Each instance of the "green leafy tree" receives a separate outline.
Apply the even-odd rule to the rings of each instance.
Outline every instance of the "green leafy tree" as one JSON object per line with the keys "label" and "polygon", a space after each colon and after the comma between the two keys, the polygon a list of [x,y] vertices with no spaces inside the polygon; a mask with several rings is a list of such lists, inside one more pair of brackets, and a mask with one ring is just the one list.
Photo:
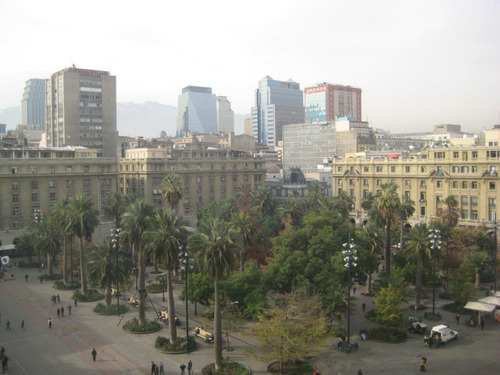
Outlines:
{"label": "green leafy tree", "polygon": [[136,201],[128,207],[123,216],[123,227],[125,236],[129,239],[130,243],[134,246],[138,254],[138,266],[139,270],[138,277],[138,297],[139,325],[146,325],[145,306],[146,293],[145,284],[145,259],[143,242],[143,236],[148,227],[154,211],[153,207],[145,202],[145,201],[141,199]]}
{"label": "green leafy tree", "polygon": [[159,211],[155,213],[151,220],[149,228],[145,233],[146,242],[145,249],[147,254],[154,254],[153,258],[162,263],[166,270],[166,278],[168,302],[169,324],[169,338],[171,343],[176,342],[177,338],[176,326],[173,320],[175,316],[175,307],[171,276],[173,272],[179,264],[179,250],[185,242],[186,237],[186,233],[182,219],[172,208],[167,211]]}
{"label": "green leafy tree", "polygon": [[404,295],[400,289],[391,284],[386,288],[382,288],[375,298],[376,312],[376,320],[385,326],[394,327],[400,326],[404,320],[403,309],[401,308],[401,304],[404,300]]}
{"label": "green leafy tree", "polygon": [[182,189],[183,185],[180,176],[174,173],[171,173],[165,177],[162,183],[161,188],[161,192],[166,201],[171,209],[176,209],[175,208],[178,203],[182,198]]}
{"label": "green leafy tree", "polygon": [[465,260],[467,268],[473,271],[475,275],[475,288],[478,289],[480,288],[480,277],[481,273],[489,268],[491,260],[489,258],[486,253],[480,252],[472,252]]}
{"label": "green leafy tree", "polygon": [[244,268],[245,258],[248,248],[254,240],[256,235],[256,231],[255,222],[252,216],[248,212],[240,211],[232,218],[232,222],[234,229],[238,235],[238,240],[240,268],[240,272],[243,272]]}
{"label": "green leafy tree", "polygon": [[53,272],[52,265],[54,257],[59,253],[61,245],[62,239],[60,234],[55,224],[53,217],[49,215],[49,216],[43,219],[35,228],[35,247],[37,250],[45,253],[47,258],[47,271],[48,275],[52,275]]}
{"label": "green leafy tree", "polygon": [[[375,223],[370,222],[363,227],[361,234],[362,241],[367,252],[376,258],[381,255],[383,247],[383,236],[378,228]],[[370,296],[372,293],[372,276],[373,272],[378,268],[376,262],[374,266],[375,267],[367,268],[367,275],[368,279],[367,286],[367,291]]]}
{"label": "green leafy tree", "polygon": [[227,273],[234,267],[236,246],[235,241],[235,232],[231,224],[220,220],[216,218],[209,218],[198,223],[198,232],[191,235],[188,239],[189,249],[194,252],[194,256],[198,269],[204,274],[214,281],[214,338],[215,368],[217,372],[223,368],[222,355],[221,306],[220,283]]}
{"label": "green leafy tree", "polygon": [[258,190],[254,194],[254,207],[258,208],[263,215],[270,216],[274,213],[277,205],[271,189],[267,188],[268,187]]}
{"label": "green leafy tree", "polygon": [[97,210],[93,208],[93,204],[90,198],[82,194],[81,195],[72,197],[68,203],[67,220],[66,228],[79,239],[80,249],[80,271],[82,290],[83,295],[87,295],[87,283],[86,270],[85,251],[83,243],[84,238],[86,239],[90,239],[92,234],[99,222]]}
{"label": "green leafy tree", "polygon": [[401,199],[401,204],[399,208],[399,216],[401,232],[400,235],[400,248],[404,248],[404,238],[405,224],[410,217],[414,214],[415,210],[415,205],[414,201],[409,198],[408,196],[404,195]]}
{"label": "green leafy tree", "polygon": [[259,315],[259,320],[254,327],[254,332],[260,344],[253,354],[259,358],[269,361],[275,360],[279,361],[281,373],[283,373],[284,363],[290,361],[303,360],[321,349],[326,337],[327,329],[326,319],[323,315],[319,298],[296,292],[284,296],[283,301],[269,301],[270,308]]}
{"label": "green leafy tree", "polygon": [[457,199],[456,199],[454,195],[450,195],[444,199],[445,209],[440,212],[441,222],[446,226],[451,227],[455,227],[458,223],[460,216],[459,203]]}
{"label": "green leafy tree", "polygon": [[420,304],[422,289],[422,275],[424,264],[432,259],[429,238],[429,233],[427,225],[423,224],[416,225],[410,232],[409,240],[403,249],[403,253],[409,261],[416,263],[417,268],[415,284],[416,300],[416,305]]}
{"label": "green leafy tree", "polygon": [[463,307],[470,299],[475,293],[474,288],[470,281],[468,266],[464,263],[458,270],[455,275],[452,276],[449,284],[449,288],[450,298],[454,301],[457,306]]}
{"label": "green leafy tree", "polygon": [[24,232],[15,244],[16,255],[17,254],[24,256],[26,256],[28,260],[28,264],[32,264],[32,257],[35,251],[35,247],[36,233],[32,232]]}
{"label": "green leafy tree", "polygon": [[392,182],[388,183],[381,184],[381,192],[375,197],[375,206],[383,220],[384,224],[385,238],[385,266],[386,278],[390,277],[391,255],[391,226],[396,217],[401,205],[400,199],[397,193],[398,186],[395,183]]}

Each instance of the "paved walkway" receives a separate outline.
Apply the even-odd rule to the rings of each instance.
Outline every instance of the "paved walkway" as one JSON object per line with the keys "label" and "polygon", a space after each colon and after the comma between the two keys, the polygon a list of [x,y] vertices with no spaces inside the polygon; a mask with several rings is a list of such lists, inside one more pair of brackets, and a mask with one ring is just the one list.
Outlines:
{"label": "paved walkway", "polygon": [[[196,374],[200,373],[201,367],[213,361],[213,345],[200,342],[200,349],[190,354],[168,355],[157,352],[154,348],[156,336],[169,334],[165,328],[158,333],[146,335],[133,335],[125,333],[121,328],[124,322],[137,315],[137,311],[131,308],[120,323],[121,317],[100,316],[92,312],[95,303],[78,303],[69,317],[66,305],[71,303],[71,291],[59,291],[52,288],[52,282],[38,283],[38,271],[12,268],[17,280],[0,283],[0,311],[2,324],[0,328],[0,345],[4,346],[9,357],[9,374],[150,374],[151,361],[164,363],[166,375],[180,374],[179,366],[191,359]],[[361,342],[358,335],[359,329],[373,324],[365,319],[361,311],[361,304],[366,302],[367,310],[373,309],[373,299],[359,294],[365,287],[358,287],[356,295],[357,311],[352,317],[352,341],[360,341],[360,350],[349,354],[337,352],[336,345],[337,339],[331,340],[325,347],[325,352],[313,360],[323,375],[337,375],[341,369],[344,375],[356,374],[360,367],[364,374],[405,374],[418,372],[419,357],[424,356],[428,357],[428,371],[438,374],[493,374],[500,371],[500,324],[488,318],[484,331],[463,326],[466,316],[462,316],[462,324],[456,328],[453,315],[439,308],[444,301],[438,300],[437,307],[443,317],[440,323],[425,321],[430,326],[446,322],[459,330],[460,338],[437,349],[429,349],[423,346],[423,335],[411,335],[408,341],[399,345],[382,344],[371,341]],[[231,342],[234,351],[222,354],[252,367],[254,374],[266,374],[266,364],[247,355],[245,350],[251,340],[243,339],[244,335],[235,335]],[[64,317],[57,317],[56,310],[59,305],[53,305],[49,298],[55,294],[60,294],[62,304],[66,309]],[[190,329],[202,323],[194,315],[194,307],[190,305]],[[184,304],[180,300],[176,305],[180,319],[184,322]],[[151,299],[160,306],[164,305],[161,294],[153,294]],[[98,350],[97,361],[93,362],[90,354],[94,346]],[[149,306],[147,310],[147,318],[154,319],[154,310]],[[11,322],[11,330],[7,331],[4,324],[7,319]],[[51,316],[54,326],[49,330],[47,320]],[[184,326],[178,328],[179,336],[185,335]],[[181,285],[173,285],[177,294],[181,290]],[[26,273],[31,277],[29,283],[23,279]],[[25,330],[21,330],[21,320],[25,320]],[[423,300],[429,307],[432,303],[428,300]]]}

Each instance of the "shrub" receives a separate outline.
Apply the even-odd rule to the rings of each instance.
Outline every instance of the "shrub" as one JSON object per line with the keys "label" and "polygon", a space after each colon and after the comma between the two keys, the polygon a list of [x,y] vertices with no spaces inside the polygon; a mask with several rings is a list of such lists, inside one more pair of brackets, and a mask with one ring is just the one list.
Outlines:
{"label": "shrub", "polygon": [[33,262],[29,263],[23,260],[20,260],[18,263],[18,267],[21,268],[39,268],[39,263],[37,262]]}
{"label": "shrub", "polygon": [[119,310],[118,312],[118,307],[116,304],[112,304],[110,308],[108,308],[108,307],[105,303],[99,302],[93,310],[94,312],[99,314],[102,315],[119,315],[125,313],[128,309],[128,307],[124,304],[123,304],[119,306]]}
{"label": "shrub", "polygon": [[104,295],[100,293],[94,289],[90,289],[87,291],[87,295],[83,295],[79,290],[74,291],[72,299],[76,299],[80,302],[92,302],[100,300],[104,298]]}
{"label": "shrub", "polygon": [[392,343],[399,343],[405,341],[407,338],[407,333],[405,329],[401,328],[397,328],[377,327],[379,328],[370,329],[368,335],[369,338],[380,341]]}
{"label": "shrub", "polygon": [[81,287],[80,283],[77,281],[70,282],[72,281],[70,281],[65,284],[64,283],[62,280],[59,280],[55,281],[53,286],[55,289],[64,290],[72,290],[77,289]]}
{"label": "shrub", "polygon": [[136,333],[151,333],[156,332],[161,329],[161,325],[157,322],[148,320],[145,324],[141,325],[136,317],[124,324],[123,329],[129,332]]}
{"label": "shrub", "polygon": [[167,287],[166,284],[163,291],[162,289],[162,285],[160,284],[155,283],[151,283],[146,286],[147,293],[153,293],[151,294],[158,293],[167,292]]}
{"label": "shrub", "polygon": [[[290,375],[308,375],[312,373],[315,369],[311,364],[301,361],[297,361],[289,362],[289,361],[284,363],[283,370],[284,373]],[[275,373],[280,374],[280,362],[275,362],[268,366],[268,371],[271,373]]]}
{"label": "shrub", "polygon": [[[172,345],[168,338],[162,336],[158,336],[155,342],[155,348],[166,351],[173,352],[186,352],[186,339],[183,337],[178,337],[176,341]],[[188,340],[189,350],[190,352],[196,349],[197,345],[194,337],[189,335]]]}
{"label": "shrub", "polygon": [[455,313],[463,313],[465,310],[463,305],[455,302],[444,305],[443,308],[444,310]]}
{"label": "shrub", "polygon": [[215,365],[211,364],[204,367],[203,366],[202,373],[204,375],[210,374],[215,375],[247,375],[251,374],[251,370],[242,364],[237,362],[231,361],[227,358],[223,358],[223,366],[222,371],[215,371]]}

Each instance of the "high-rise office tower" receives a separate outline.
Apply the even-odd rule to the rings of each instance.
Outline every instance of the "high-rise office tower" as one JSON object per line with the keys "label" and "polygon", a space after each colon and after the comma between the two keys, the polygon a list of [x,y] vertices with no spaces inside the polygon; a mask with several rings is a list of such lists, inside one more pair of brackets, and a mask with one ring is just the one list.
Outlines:
{"label": "high-rise office tower", "polygon": [[26,82],[22,99],[22,125],[34,125],[35,129],[45,130],[45,87],[46,79],[31,79]]}
{"label": "high-rise office tower", "polygon": [[218,132],[234,132],[234,113],[231,108],[231,104],[225,96],[217,96],[217,114]]}
{"label": "high-rise office tower", "polygon": [[51,79],[47,81],[46,104],[46,123],[47,143],[48,147],[63,146],[81,146],[98,149],[98,156],[112,157],[117,155],[117,143],[116,88],[116,77],[105,71],[88,70],[71,67],[52,74]]}
{"label": "high-rise office tower", "polygon": [[218,134],[217,117],[216,96],[212,93],[212,89],[207,87],[188,86],[182,89],[182,93],[178,98],[177,136],[181,136],[186,132],[196,132],[206,134],[210,133],[214,134]]}
{"label": "high-rise office tower", "polygon": [[291,80],[287,81],[277,81],[266,75],[259,83],[255,98],[255,105],[252,109],[252,133],[257,143],[270,146],[276,146],[282,139],[282,127],[289,124],[304,123],[303,93],[300,89],[300,84]]}
{"label": "high-rise office tower", "polygon": [[304,88],[305,104],[305,119],[306,123],[330,121],[334,121],[339,117],[347,117],[352,118],[356,121],[361,121],[362,113],[362,90],[349,86],[336,85],[327,83],[322,83],[312,87]]}

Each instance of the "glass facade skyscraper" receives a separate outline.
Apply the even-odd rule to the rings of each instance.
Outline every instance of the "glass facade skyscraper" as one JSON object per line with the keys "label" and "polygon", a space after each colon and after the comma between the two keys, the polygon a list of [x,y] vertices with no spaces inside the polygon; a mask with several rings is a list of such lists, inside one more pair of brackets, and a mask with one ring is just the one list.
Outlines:
{"label": "glass facade skyscraper", "polygon": [[217,106],[216,95],[212,93],[212,89],[207,87],[188,86],[182,89],[182,93],[178,99],[177,135],[180,136],[187,132],[196,132],[204,134],[218,134],[217,115]]}
{"label": "glass facade skyscraper", "polygon": [[303,93],[300,89],[300,84],[291,80],[287,81],[277,81],[267,76],[260,81],[255,96],[255,105],[252,109],[252,133],[257,143],[262,145],[275,146],[282,140],[282,129],[283,125],[303,123],[304,121]]}
{"label": "glass facade skyscraper", "polygon": [[46,90],[45,79],[31,79],[26,81],[22,101],[22,125],[35,125],[36,129],[45,130],[45,104]]}

